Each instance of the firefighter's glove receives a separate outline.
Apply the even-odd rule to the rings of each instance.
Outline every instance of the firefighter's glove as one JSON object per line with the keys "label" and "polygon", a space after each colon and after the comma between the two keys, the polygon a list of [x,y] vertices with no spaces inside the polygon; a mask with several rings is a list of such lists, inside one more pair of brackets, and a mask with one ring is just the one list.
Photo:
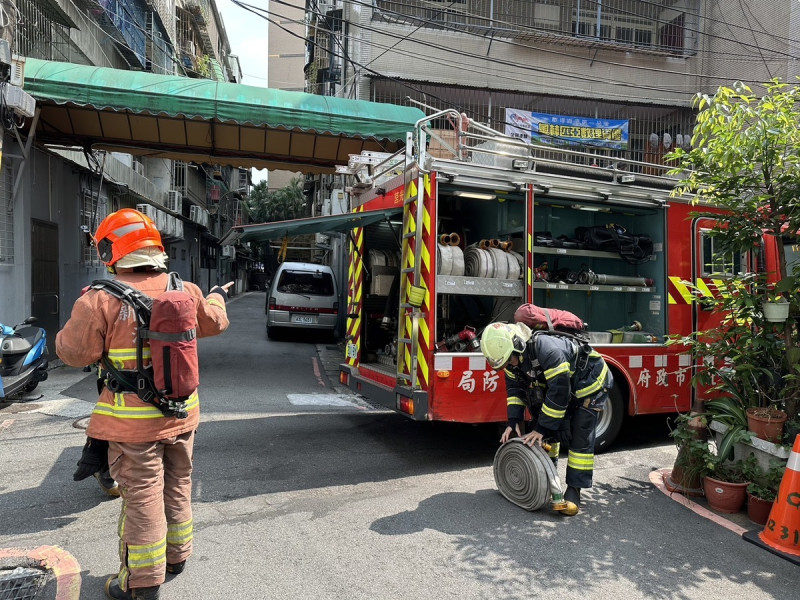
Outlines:
{"label": "firefighter's glove", "polygon": [[227,291],[220,286],[216,285],[209,292],[209,294],[214,293],[220,294],[223,298],[227,299],[229,297]]}
{"label": "firefighter's glove", "polygon": [[73,475],[74,481],[80,481],[93,475],[103,469],[107,468],[108,462],[108,442],[104,440],[99,440],[91,438],[87,438],[81,457],[77,464],[77,469]]}
{"label": "firefighter's glove", "polygon": [[554,441],[559,443],[564,446],[569,446],[569,442],[571,441],[571,425],[569,420],[563,419],[560,424],[558,430],[554,431],[551,436]]}

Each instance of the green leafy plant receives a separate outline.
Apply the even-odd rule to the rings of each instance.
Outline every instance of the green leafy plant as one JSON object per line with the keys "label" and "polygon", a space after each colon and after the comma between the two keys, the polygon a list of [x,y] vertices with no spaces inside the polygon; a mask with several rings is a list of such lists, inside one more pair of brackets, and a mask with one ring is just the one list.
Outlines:
{"label": "green leafy plant", "polygon": [[710,433],[707,427],[707,420],[704,415],[690,414],[680,414],[677,419],[677,426],[671,430],[670,435],[674,441],[679,453],[673,466],[681,470],[683,477],[687,480],[700,480],[713,469],[714,456],[710,451],[708,439]]}
{"label": "green leafy plant", "polygon": [[718,456],[711,461],[710,470],[707,476],[717,480],[731,483],[744,483],[749,481],[742,465],[742,461],[730,462],[720,460]]}
{"label": "green leafy plant", "polygon": [[746,491],[752,495],[767,501],[775,501],[786,467],[786,462],[779,459],[774,458],[770,460],[768,469],[764,469],[755,456],[751,454],[742,463],[743,472],[750,483]]}
{"label": "green leafy plant", "polygon": [[747,402],[745,398],[728,396],[705,402],[706,413],[715,421],[722,423],[728,427],[717,447],[717,460],[722,461],[728,460],[732,456],[735,443],[749,440],[752,434],[746,430],[748,425],[746,412]]}
{"label": "green leafy plant", "polygon": [[[742,83],[718,88],[715,94],[697,94],[694,106],[699,109],[690,149],[677,148],[665,157],[677,165],[673,172],[683,178],[673,193],[692,195],[695,205],[710,207],[694,214],[715,219],[715,224],[709,232],[716,252],[723,256],[751,255],[753,264],[767,264],[763,242],[764,236],[775,239],[777,252],[776,269],[770,273],[730,273],[720,277],[722,288],[719,295],[700,300],[704,307],[725,316],[720,326],[674,340],[687,346],[702,366],[696,374],[696,382],[711,386],[711,392],[737,399],[744,409],[752,402],[761,407],[774,406],[786,410],[791,419],[799,414],[800,386],[796,385],[800,362],[797,321],[800,316],[799,272],[787,258],[787,248],[796,242],[800,227],[800,146],[800,89],[775,80],[763,85],[765,93],[757,93]],[[782,299],[790,304],[790,318],[783,324],[767,323],[762,313],[763,303]]]}

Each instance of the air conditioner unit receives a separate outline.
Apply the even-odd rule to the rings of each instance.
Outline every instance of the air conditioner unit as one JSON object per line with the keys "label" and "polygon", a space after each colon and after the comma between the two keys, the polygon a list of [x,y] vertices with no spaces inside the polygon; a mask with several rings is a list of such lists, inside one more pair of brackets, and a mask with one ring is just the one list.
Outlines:
{"label": "air conditioner unit", "polygon": [[147,216],[156,224],[158,213],[164,214],[155,207],[149,204],[137,204],[136,209]]}
{"label": "air conditioner unit", "polygon": [[22,88],[24,84],[24,72],[26,60],[25,57],[14,54],[12,57],[9,84]]}
{"label": "air conditioner unit", "polygon": [[201,207],[193,204],[190,208],[190,219],[195,222],[199,224],[208,227],[208,218],[209,216],[207,211]]}
{"label": "air conditioner unit", "polygon": [[315,243],[319,245],[327,245],[330,241],[330,236],[320,233],[316,233],[315,236]]}
{"label": "air conditioner unit", "polygon": [[176,218],[175,227],[175,232],[174,237],[180,240],[184,239],[184,224],[182,220]]}
{"label": "air conditioner unit", "polygon": [[235,259],[235,247],[231,245],[227,245],[222,247],[221,252],[221,256],[224,258],[231,259],[231,260]]}
{"label": "air conditioner unit", "polygon": [[135,159],[133,159],[132,166],[133,170],[138,174],[142,176],[144,176],[144,167],[143,163]]}
{"label": "air conditioner unit", "polygon": [[166,203],[166,208],[171,211],[176,213],[181,214],[182,210],[182,193],[178,190],[170,190],[167,192]]}
{"label": "air conditioner unit", "polygon": [[7,84],[2,86],[2,97],[5,107],[11,110],[20,117],[33,117],[35,113],[36,102],[32,96],[19,87]]}

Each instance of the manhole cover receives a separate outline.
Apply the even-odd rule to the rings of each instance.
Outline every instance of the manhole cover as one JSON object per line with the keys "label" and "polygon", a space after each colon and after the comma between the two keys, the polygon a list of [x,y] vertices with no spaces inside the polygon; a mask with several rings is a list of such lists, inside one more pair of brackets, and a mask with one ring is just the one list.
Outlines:
{"label": "manhole cover", "polygon": [[73,422],[73,427],[80,429],[87,429],[89,422],[89,417],[84,417]]}

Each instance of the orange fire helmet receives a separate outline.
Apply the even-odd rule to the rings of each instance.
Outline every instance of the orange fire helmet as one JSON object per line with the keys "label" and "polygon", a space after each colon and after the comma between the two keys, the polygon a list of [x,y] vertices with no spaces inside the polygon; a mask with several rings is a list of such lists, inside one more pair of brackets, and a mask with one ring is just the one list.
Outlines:
{"label": "orange fire helmet", "polygon": [[94,237],[99,257],[106,266],[112,266],[121,258],[134,251],[151,246],[157,246],[163,253],[163,246],[160,233],[150,218],[135,209],[125,208],[110,214],[100,223]]}

